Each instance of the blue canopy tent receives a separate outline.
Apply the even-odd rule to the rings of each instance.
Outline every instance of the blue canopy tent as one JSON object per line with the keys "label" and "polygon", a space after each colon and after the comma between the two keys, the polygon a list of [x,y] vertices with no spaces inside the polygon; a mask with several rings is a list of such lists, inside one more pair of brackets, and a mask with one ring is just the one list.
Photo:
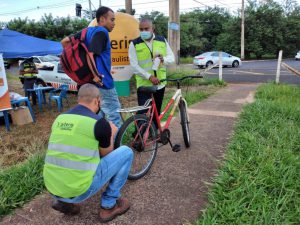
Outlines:
{"label": "blue canopy tent", "polygon": [[38,38],[7,29],[2,29],[4,30],[0,30],[0,53],[3,53],[3,58],[25,58],[33,56],[41,56],[50,54],[55,55],[59,55],[62,51],[62,47],[60,42],[51,41],[43,39]]}

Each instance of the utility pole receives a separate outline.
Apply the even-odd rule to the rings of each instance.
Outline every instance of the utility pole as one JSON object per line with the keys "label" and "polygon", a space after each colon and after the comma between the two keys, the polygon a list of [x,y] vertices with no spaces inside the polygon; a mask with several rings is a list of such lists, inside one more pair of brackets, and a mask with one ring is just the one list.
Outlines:
{"label": "utility pole", "polygon": [[92,21],[93,17],[91,5],[91,0],[89,0],[89,8],[90,18]]}
{"label": "utility pole", "polygon": [[176,64],[179,64],[180,52],[180,26],[179,7],[179,0],[169,0],[169,15],[168,34],[168,41],[173,52],[175,56],[175,60]]}
{"label": "utility pole", "polygon": [[103,6],[102,5],[101,0],[99,0],[99,7]]}
{"label": "utility pole", "polygon": [[125,0],[125,3],[126,13],[132,15],[132,0]]}
{"label": "utility pole", "polygon": [[245,18],[244,17],[244,0],[242,0],[241,18],[241,60],[244,60],[245,59],[244,50],[244,38],[245,40],[244,33],[245,33],[244,22]]}

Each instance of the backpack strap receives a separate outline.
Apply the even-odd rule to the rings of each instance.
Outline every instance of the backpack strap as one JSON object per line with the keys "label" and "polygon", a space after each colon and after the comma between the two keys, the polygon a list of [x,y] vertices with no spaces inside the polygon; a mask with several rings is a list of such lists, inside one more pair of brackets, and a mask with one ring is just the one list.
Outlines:
{"label": "backpack strap", "polygon": [[85,41],[85,39],[87,31],[88,28],[84,28],[81,32],[81,34],[80,41],[83,42]]}

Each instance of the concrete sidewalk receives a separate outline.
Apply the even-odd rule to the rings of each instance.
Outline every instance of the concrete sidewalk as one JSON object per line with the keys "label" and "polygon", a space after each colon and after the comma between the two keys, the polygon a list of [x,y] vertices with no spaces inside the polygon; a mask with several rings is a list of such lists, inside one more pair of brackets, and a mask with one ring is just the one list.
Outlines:
{"label": "concrete sidewalk", "polygon": [[[106,224],[125,225],[164,225],[168,224],[173,225],[188,222],[194,222],[200,214],[201,210],[205,209],[207,202],[207,194],[208,188],[205,182],[211,182],[212,177],[216,174],[218,165],[218,160],[222,159],[228,143],[233,131],[233,127],[244,104],[252,102],[255,91],[258,85],[254,84],[229,84],[228,86],[220,90],[214,95],[203,101],[194,105],[189,109],[191,138],[191,148],[185,149],[183,141],[181,127],[178,118],[173,122],[171,128],[171,140],[175,143],[180,143],[182,147],[181,151],[177,153],[172,152],[168,145],[159,149],[157,157],[149,173],[142,179],[135,181],[129,181],[125,186],[122,195],[128,197],[132,205],[131,209],[125,214]],[[51,199],[48,193],[38,196],[24,207],[15,211],[13,215],[7,216],[0,223],[6,225],[20,224],[25,225],[47,225],[80,224],[84,225],[91,224],[102,224],[97,220],[100,194],[93,197],[87,201],[81,204],[81,213],[77,216],[65,216],[51,209]]]}

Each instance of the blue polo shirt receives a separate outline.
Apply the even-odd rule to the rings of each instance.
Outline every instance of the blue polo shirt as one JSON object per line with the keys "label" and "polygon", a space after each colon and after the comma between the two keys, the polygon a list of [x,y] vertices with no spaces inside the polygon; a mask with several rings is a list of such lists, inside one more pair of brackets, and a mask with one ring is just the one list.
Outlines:
{"label": "blue polo shirt", "polygon": [[109,35],[108,31],[106,28],[99,26],[95,26],[97,27],[89,27],[86,34],[85,43],[89,50],[90,51],[94,53],[96,65],[99,73],[103,75],[104,75],[102,88],[107,89],[109,89],[114,88],[114,84],[112,75],[111,74],[111,47]]}

